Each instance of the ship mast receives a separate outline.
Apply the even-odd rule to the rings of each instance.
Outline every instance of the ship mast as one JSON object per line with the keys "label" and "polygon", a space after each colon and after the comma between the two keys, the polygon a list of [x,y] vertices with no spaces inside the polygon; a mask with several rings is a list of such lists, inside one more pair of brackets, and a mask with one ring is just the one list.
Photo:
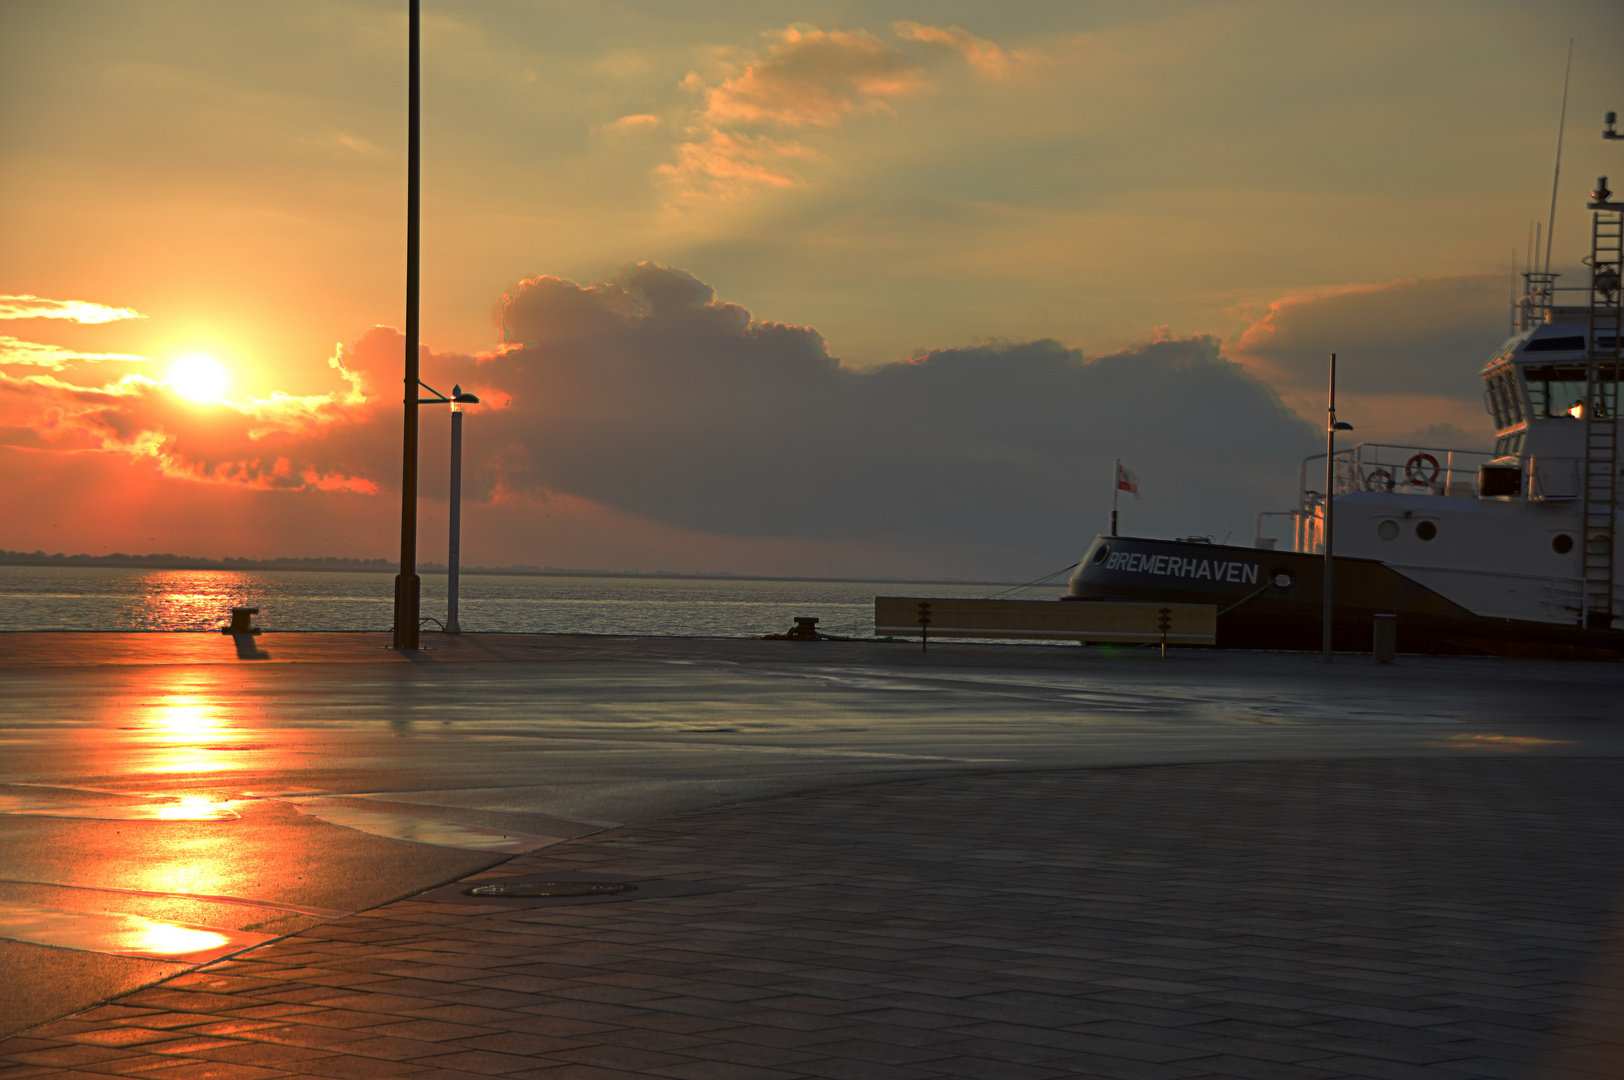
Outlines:
{"label": "ship mast", "polygon": [[[1587,629],[1608,630],[1613,626],[1619,472],[1619,380],[1621,372],[1621,272],[1624,268],[1624,203],[1614,202],[1605,176],[1599,178],[1588,207],[1592,212],[1592,249],[1589,259],[1590,274],[1586,395],[1584,399],[1585,443],[1582,516],[1583,537],[1582,574],[1585,592],[1583,624]],[[1614,113],[1608,113],[1605,137],[1616,138]]]}

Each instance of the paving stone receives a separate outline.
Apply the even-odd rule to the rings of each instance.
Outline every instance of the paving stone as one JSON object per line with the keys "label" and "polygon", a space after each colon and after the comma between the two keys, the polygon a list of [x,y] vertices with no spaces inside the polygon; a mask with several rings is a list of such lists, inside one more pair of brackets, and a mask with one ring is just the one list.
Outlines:
{"label": "paving stone", "polygon": [[0,1044],[0,1080],[87,1074],[259,1080],[289,1072],[345,1080],[453,1080],[483,1076],[764,1078],[964,1076],[1024,1080],[1059,1075],[1184,1080],[1203,1075],[1308,1080],[1333,1078],[1602,1076],[1624,1056],[1624,942],[1618,938],[1624,864],[1624,764],[1607,760],[1504,758],[1255,763],[974,776],[892,783],[697,812],[554,846],[488,869],[478,879],[567,870],[704,881],[731,891],[590,905],[510,910],[409,900],[319,926]]}

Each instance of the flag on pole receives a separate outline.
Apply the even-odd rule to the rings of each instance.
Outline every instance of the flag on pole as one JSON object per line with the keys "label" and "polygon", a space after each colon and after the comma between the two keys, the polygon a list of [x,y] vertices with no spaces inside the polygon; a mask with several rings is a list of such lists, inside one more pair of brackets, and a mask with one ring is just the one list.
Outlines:
{"label": "flag on pole", "polygon": [[1132,493],[1137,500],[1139,496],[1140,486],[1140,479],[1138,475],[1124,466],[1118,460],[1117,465],[1117,490]]}

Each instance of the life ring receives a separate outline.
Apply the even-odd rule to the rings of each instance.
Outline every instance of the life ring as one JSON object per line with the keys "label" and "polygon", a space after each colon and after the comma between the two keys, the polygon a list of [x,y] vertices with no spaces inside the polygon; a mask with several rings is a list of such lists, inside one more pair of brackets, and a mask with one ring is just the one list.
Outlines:
{"label": "life ring", "polygon": [[1365,490],[1372,492],[1385,491],[1392,492],[1394,485],[1393,475],[1386,469],[1377,468],[1371,471],[1365,478]]}
{"label": "life ring", "polygon": [[[1436,458],[1427,453],[1421,452],[1411,457],[1406,465],[1406,479],[1409,484],[1420,487],[1431,487],[1436,481],[1440,472],[1440,465]],[[1430,475],[1422,478],[1420,473],[1423,466],[1430,467]]]}

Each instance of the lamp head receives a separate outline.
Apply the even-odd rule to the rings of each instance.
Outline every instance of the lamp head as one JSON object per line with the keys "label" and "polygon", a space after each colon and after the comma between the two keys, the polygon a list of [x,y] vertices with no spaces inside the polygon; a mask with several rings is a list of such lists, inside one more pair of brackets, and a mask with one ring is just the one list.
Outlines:
{"label": "lamp head", "polygon": [[475,404],[479,403],[479,398],[474,394],[461,392],[460,384],[453,387],[452,396],[452,401],[453,405],[468,404]]}
{"label": "lamp head", "polygon": [[1341,421],[1337,421],[1332,426],[1332,430],[1339,431],[1352,431],[1354,426],[1349,423]]}

